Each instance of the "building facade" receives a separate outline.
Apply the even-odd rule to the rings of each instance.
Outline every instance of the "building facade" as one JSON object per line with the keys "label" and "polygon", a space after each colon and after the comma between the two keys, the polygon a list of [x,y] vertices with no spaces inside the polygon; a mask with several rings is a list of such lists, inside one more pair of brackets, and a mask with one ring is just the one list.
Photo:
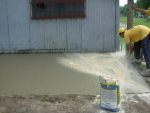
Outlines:
{"label": "building facade", "polygon": [[4,53],[33,52],[112,52],[117,50],[118,48],[117,30],[119,23],[119,0],[0,0],[0,15],[1,13],[0,20],[0,53]]}

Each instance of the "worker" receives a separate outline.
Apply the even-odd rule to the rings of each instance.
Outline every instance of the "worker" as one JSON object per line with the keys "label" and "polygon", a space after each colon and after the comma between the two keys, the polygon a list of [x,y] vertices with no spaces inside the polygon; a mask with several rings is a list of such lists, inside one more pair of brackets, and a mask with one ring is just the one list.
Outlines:
{"label": "worker", "polygon": [[[141,75],[145,76],[149,76],[150,78],[150,50],[149,46],[150,38],[150,28],[147,27],[142,25],[139,25],[135,26],[132,28],[128,30],[124,29],[126,28],[121,28],[119,29],[119,33],[120,37],[124,38],[127,45],[128,53],[130,56],[135,48],[137,52],[138,51],[137,53],[140,54],[140,50],[142,49],[142,53],[143,52],[146,63],[146,65],[147,69],[142,72],[141,71]],[[139,55],[138,55],[139,57],[141,56]]]}
{"label": "worker", "polygon": [[139,13],[146,14],[148,16],[150,16],[150,8],[147,9],[147,10],[135,7],[133,4],[132,7],[135,11],[141,12]]}

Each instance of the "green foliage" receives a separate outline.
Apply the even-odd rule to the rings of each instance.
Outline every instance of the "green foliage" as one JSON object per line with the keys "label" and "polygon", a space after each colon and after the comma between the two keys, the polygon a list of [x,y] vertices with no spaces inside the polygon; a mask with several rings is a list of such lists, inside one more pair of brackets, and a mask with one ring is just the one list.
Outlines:
{"label": "green foliage", "polygon": [[121,7],[120,8],[120,12],[121,16],[127,16],[128,12],[128,8],[126,4],[125,6]]}
{"label": "green foliage", "polygon": [[[146,9],[150,7],[150,0],[137,0],[137,2],[135,3],[138,8]],[[120,12],[121,16],[127,16],[128,12],[128,8],[127,3],[125,6],[121,7],[120,8]]]}
{"label": "green foliage", "polygon": [[138,0],[136,4],[137,6],[138,7],[144,9],[148,9],[146,8],[150,7],[150,0]]}

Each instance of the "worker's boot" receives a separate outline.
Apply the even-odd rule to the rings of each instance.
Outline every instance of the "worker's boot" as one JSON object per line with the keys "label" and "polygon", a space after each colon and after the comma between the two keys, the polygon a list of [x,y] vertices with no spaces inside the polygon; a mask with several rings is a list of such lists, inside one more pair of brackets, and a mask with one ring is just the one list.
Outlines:
{"label": "worker's boot", "polygon": [[150,69],[149,69],[142,71],[141,74],[143,77],[150,77]]}

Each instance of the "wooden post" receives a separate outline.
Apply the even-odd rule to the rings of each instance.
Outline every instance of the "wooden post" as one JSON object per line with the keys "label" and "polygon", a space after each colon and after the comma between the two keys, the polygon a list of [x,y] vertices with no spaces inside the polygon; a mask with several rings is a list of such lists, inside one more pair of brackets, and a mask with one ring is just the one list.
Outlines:
{"label": "wooden post", "polygon": [[[133,27],[133,11],[132,6],[134,2],[132,1],[134,0],[128,0],[128,9],[127,22],[127,29],[129,29]],[[129,51],[129,49],[127,45],[126,46],[126,51]]]}
{"label": "wooden post", "polygon": [[132,4],[134,3],[133,0],[128,0],[128,10],[127,23],[127,29],[129,29],[133,27],[133,13]]}

